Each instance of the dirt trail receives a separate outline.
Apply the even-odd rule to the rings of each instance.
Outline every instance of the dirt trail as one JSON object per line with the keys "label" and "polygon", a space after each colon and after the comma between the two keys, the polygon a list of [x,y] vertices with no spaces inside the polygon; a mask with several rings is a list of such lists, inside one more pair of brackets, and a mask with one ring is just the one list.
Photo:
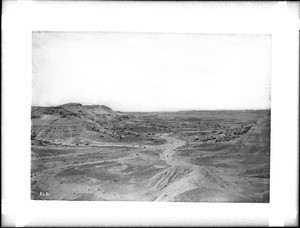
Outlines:
{"label": "dirt trail", "polygon": [[177,159],[174,155],[175,155],[175,149],[176,149],[184,145],[186,142],[182,140],[177,139],[171,136],[169,135],[171,134],[162,134],[160,137],[166,140],[166,143],[162,145],[158,146],[160,150],[161,148],[163,151],[160,155],[160,159],[164,160],[166,163],[172,166],[192,166],[192,164],[182,160]]}
{"label": "dirt trail", "polygon": [[[157,135],[167,142],[161,145],[151,145],[143,146],[143,150],[163,151],[159,155],[159,159],[166,163],[165,169],[148,179],[144,179],[141,190],[135,189],[134,185],[125,187],[129,190],[124,192],[121,195],[117,195],[119,199],[128,200],[166,201],[173,201],[177,195],[201,187],[209,187],[223,191],[223,186],[225,187],[226,183],[207,168],[185,161],[175,156],[177,148],[183,146],[187,142],[175,138],[168,134]],[[34,179],[39,188],[47,189],[51,192],[51,196],[47,199],[72,199],[72,197],[86,194],[95,195],[95,200],[102,199],[114,200],[116,194],[112,193],[114,189],[110,192],[99,191],[97,185],[73,184],[72,185],[56,180],[55,175],[64,170],[69,168],[80,169],[81,166],[92,165],[100,165],[106,162],[115,162],[120,165],[125,167],[129,164],[137,164],[131,159],[136,159],[139,155],[134,153],[127,156],[107,159],[106,161],[100,160],[88,161],[72,164],[71,160],[66,164],[63,163],[59,165],[48,160],[51,156],[44,158],[49,166],[45,169],[37,174]],[[80,152],[78,153],[58,156],[62,158],[70,157],[70,158],[85,154]],[[109,172],[115,175],[124,175],[117,170],[118,167],[108,169]],[[135,182],[134,175],[132,181]],[[141,156],[140,159],[146,159]],[[73,193],[75,189],[77,193]],[[122,183],[119,187],[122,187]]]}
{"label": "dirt trail", "polygon": [[[157,146],[163,151],[160,155],[160,159],[165,161],[171,167],[159,173],[150,179],[150,188],[154,188],[156,190],[155,197],[152,198],[153,201],[172,201],[180,194],[194,189],[203,188],[207,188],[209,193],[211,190],[216,191],[223,193],[230,192],[237,196],[239,195],[237,186],[233,185],[229,186],[227,182],[218,176],[211,170],[205,167],[199,165],[195,165],[187,161],[181,159],[175,156],[176,152],[175,150],[183,145],[187,142],[174,138],[168,134],[163,134],[159,136],[167,141],[164,145]],[[212,200],[216,200],[217,195],[213,195],[211,198]],[[227,201],[226,197],[222,199]]]}
{"label": "dirt trail", "polygon": [[149,200],[156,201],[172,201],[176,195],[194,189],[198,187],[192,183],[191,179],[197,175],[197,170],[196,166],[190,163],[183,160],[179,160],[175,155],[176,151],[175,150],[181,146],[185,145],[185,141],[177,139],[173,137],[168,134],[162,134],[158,136],[167,141],[164,145],[155,146],[163,151],[159,156],[161,160],[165,161],[170,167],[154,176],[149,181],[149,185],[150,189],[154,189],[154,196]]}

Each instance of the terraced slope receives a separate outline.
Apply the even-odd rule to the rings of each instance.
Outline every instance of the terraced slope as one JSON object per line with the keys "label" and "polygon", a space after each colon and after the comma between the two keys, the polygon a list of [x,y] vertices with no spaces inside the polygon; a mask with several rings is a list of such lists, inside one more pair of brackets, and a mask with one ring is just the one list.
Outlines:
{"label": "terraced slope", "polygon": [[109,107],[102,105],[88,105],[84,106],[78,103],[69,103],[63,105],[52,107],[32,107],[32,119],[31,139],[34,144],[43,145],[49,144],[60,145],[68,145],[72,146],[77,145],[88,145],[103,142],[146,142],[152,144],[162,143],[158,139],[142,132],[133,131],[137,123],[143,122],[143,120],[136,120],[135,116],[130,115],[123,113],[114,111]]}

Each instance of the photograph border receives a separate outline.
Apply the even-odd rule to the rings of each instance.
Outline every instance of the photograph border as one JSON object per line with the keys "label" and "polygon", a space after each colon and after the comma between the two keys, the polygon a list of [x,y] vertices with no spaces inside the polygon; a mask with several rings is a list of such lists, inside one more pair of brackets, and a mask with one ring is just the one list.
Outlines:
{"label": "photograph border", "polygon": [[[293,225],[298,223],[298,139],[299,121],[298,117],[299,105],[299,36],[299,15],[295,16],[299,5],[289,4],[285,2],[229,2],[185,2],[96,2],[10,1],[4,1],[2,18],[3,70],[2,152],[2,200],[3,208],[2,217],[5,221],[5,225],[28,226],[121,226],[176,226],[235,225]],[[270,204],[245,203],[200,203],[94,202],[86,202],[34,201],[30,200],[30,127],[32,60],[32,31],[141,31],[170,32],[174,31],[204,33],[272,34],[272,49],[271,142],[271,165]],[[288,111],[288,117],[283,119]],[[287,146],[285,142],[291,142]]]}

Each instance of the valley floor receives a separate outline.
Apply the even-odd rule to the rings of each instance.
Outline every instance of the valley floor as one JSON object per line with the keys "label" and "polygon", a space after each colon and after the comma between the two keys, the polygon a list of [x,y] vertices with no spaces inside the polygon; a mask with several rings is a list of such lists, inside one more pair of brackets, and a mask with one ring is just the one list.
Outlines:
{"label": "valley floor", "polygon": [[31,198],[37,200],[74,200],[155,201],[214,202],[269,202],[269,176],[257,175],[270,167],[268,162],[261,164],[256,163],[254,159],[259,155],[252,154],[245,155],[240,152],[225,153],[223,149],[213,151],[204,147],[199,151],[190,150],[187,142],[179,138],[176,134],[164,133],[155,135],[166,141],[163,145],[149,145],[115,144],[111,143],[106,145],[69,147],[41,146],[32,146]]}

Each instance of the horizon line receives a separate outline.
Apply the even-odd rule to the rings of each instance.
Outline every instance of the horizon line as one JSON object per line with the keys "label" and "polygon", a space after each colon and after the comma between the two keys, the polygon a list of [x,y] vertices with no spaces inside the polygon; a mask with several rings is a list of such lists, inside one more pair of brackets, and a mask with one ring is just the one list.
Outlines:
{"label": "horizon line", "polygon": [[[169,110],[163,110],[157,111],[159,110],[149,111],[121,111],[117,109],[112,109],[112,110],[120,112],[129,113],[139,113],[164,112],[179,112],[198,111],[258,111],[271,110],[271,108],[255,108],[237,109],[226,109],[222,108],[224,109],[187,109]],[[56,107],[65,105],[70,104],[79,104],[83,106],[103,106],[103,105],[108,107],[111,108],[109,105],[103,104],[83,104],[79,102],[67,102],[69,103],[65,103],[57,105],[31,105],[31,107]]]}

